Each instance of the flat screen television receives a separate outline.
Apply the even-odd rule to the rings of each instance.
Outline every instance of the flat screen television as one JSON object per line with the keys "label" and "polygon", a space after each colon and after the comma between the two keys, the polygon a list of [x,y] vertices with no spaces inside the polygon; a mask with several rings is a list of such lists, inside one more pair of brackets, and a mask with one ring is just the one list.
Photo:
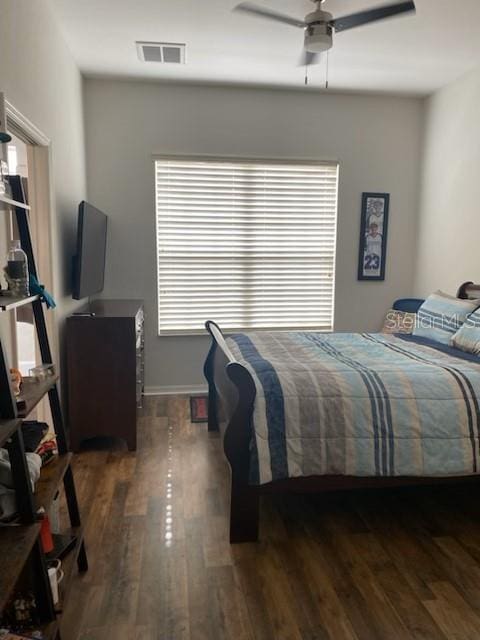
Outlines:
{"label": "flat screen television", "polygon": [[73,259],[73,298],[77,300],[90,296],[103,290],[104,282],[107,230],[107,216],[89,203],[82,201],[79,206],[76,254]]}

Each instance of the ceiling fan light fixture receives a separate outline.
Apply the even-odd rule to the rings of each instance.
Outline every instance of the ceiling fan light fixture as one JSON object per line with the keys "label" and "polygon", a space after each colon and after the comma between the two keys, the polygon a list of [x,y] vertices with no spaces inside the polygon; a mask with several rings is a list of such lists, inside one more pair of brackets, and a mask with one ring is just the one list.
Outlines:
{"label": "ceiling fan light fixture", "polygon": [[328,50],[332,48],[333,41],[331,34],[317,34],[312,36],[307,36],[305,39],[305,47],[306,51],[313,53],[320,53]]}
{"label": "ceiling fan light fixture", "polygon": [[333,44],[333,36],[332,29],[326,20],[316,24],[309,24],[305,32],[305,41],[304,45],[306,50],[313,53],[320,53],[331,49]]}

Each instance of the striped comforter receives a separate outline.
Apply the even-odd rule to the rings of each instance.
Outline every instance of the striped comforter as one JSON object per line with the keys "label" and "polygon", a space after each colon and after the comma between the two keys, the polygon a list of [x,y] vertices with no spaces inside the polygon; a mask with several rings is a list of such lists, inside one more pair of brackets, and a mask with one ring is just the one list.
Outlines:
{"label": "striped comforter", "polygon": [[234,334],[226,339],[233,356],[249,370],[255,382],[257,393],[253,415],[254,431],[251,447],[251,483],[258,484],[291,477],[318,475],[383,476],[446,476],[475,474],[479,472],[480,450],[480,358],[463,359],[460,353],[445,347],[441,350],[398,337],[379,334],[336,334],[293,332]]}

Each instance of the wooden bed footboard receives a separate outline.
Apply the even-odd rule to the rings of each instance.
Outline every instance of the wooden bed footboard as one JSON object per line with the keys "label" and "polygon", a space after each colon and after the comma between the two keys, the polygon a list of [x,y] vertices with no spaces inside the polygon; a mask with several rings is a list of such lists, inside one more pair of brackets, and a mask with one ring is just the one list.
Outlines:
{"label": "wooden bed footboard", "polygon": [[230,543],[257,541],[258,537],[259,515],[259,493],[256,487],[249,485],[250,463],[250,445],[253,432],[252,416],[256,390],[254,382],[248,370],[234,359],[226,343],[221,330],[215,322],[209,321],[205,325],[212,338],[212,343],[204,367],[204,374],[208,382],[209,393],[208,400],[208,431],[221,430],[223,437],[223,448],[231,470],[230,537]]}

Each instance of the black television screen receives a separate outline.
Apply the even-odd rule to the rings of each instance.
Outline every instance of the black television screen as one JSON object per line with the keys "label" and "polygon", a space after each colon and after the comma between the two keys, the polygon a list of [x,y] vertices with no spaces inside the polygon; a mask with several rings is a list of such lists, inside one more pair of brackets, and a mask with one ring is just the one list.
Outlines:
{"label": "black television screen", "polygon": [[74,257],[73,280],[73,298],[79,300],[103,290],[104,280],[107,227],[107,216],[89,203],[82,201],[79,206],[77,241],[77,251]]}

